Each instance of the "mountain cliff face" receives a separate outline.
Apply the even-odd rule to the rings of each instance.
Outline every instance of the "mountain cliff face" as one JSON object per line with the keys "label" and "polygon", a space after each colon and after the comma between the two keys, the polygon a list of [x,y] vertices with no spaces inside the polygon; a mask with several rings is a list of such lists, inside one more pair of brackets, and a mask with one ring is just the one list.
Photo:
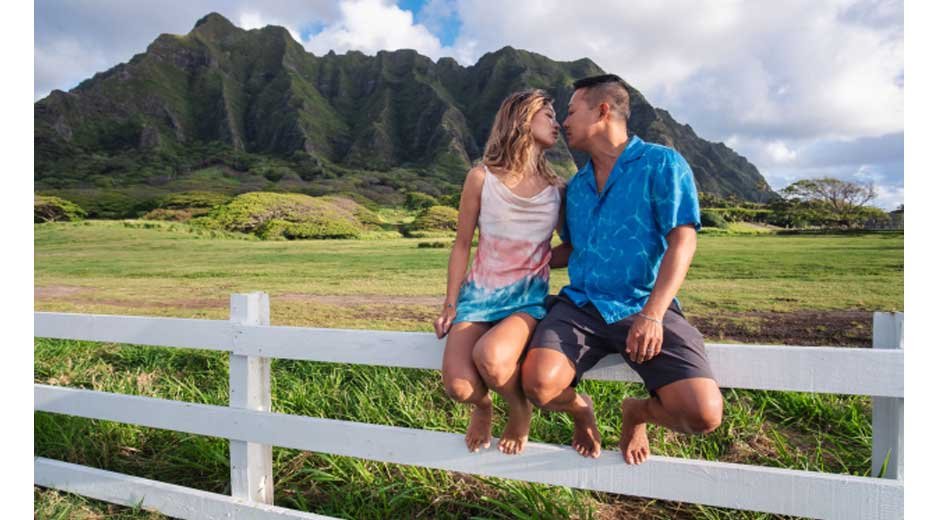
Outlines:
{"label": "mountain cliff face", "polygon": [[[510,46],[484,56],[473,66],[463,67],[448,57],[436,62],[411,50],[383,51],[372,57],[353,51],[340,55],[313,56],[282,28],[271,26],[246,32],[214,12],[199,20],[188,35],[161,34],[143,53],[87,80],[67,93],[57,90],[35,104],[36,187],[120,186],[138,182],[154,184],[185,177],[193,164],[178,158],[198,154],[208,146],[251,157],[266,157],[317,164],[314,174],[304,176],[303,181],[318,182],[316,171],[333,168],[331,177],[406,170],[458,186],[471,163],[480,157],[494,115],[502,99],[517,89],[541,87],[553,95],[559,118],[564,118],[574,79],[605,72],[588,59],[562,63]],[[631,130],[647,140],[675,147],[693,167],[700,191],[761,202],[775,196],[756,168],[724,145],[701,140],[688,125],[680,125],[665,111],[653,107],[633,88]],[[559,173],[572,174],[587,158],[571,153],[561,139],[548,156]],[[133,170],[136,161],[148,164],[143,173]]]}

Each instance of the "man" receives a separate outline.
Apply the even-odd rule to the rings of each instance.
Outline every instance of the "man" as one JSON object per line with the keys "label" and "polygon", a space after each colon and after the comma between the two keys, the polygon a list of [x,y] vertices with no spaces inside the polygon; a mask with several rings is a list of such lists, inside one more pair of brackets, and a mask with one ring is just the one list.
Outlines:
{"label": "man", "polygon": [[561,245],[553,250],[552,267],[568,266],[570,282],[550,304],[550,311],[535,330],[522,369],[523,388],[528,398],[541,409],[570,413],[576,427],[572,446],[583,456],[597,457],[602,449],[591,398],[574,390],[584,373],[609,353],[619,353],[640,376],[651,395],[648,399],[623,399],[620,448],[627,464],[642,464],[650,455],[645,423],[650,422],[687,434],[712,432],[721,422],[724,403],[706,356],[702,335],[686,321],[675,297],[688,271],[696,246],[696,232],[700,227],[698,200],[691,169],[679,153],[670,148],[645,142],[627,131],[630,112],[627,84],[616,75],[603,75],[577,80],[564,124],[569,147],[589,153],[591,159],[568,183]]}

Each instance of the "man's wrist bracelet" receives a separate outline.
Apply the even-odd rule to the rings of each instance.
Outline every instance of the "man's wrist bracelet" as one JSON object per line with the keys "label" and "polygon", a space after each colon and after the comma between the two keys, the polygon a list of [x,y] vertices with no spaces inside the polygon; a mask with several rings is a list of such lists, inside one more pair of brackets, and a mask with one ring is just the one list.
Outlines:
{"label": "man's wrist bracelet", "polygon": [[663,324],[662,320],[653,318],[643,313],[637,313],[639,316],[647,320],[661,325]]}

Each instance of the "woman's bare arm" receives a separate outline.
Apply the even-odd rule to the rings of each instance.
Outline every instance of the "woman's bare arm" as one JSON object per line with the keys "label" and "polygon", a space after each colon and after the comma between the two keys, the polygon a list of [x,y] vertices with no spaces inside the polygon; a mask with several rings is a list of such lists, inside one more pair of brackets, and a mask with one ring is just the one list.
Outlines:
{"label": "woman's bare arm", "polygon": [[485,174],[483,168],[478,166],[471,169],[467,175],[460,198],[456,239],[449,257],[446,294],[441,315],[435,322],[435,327],[438,337],[442,337],[447,333],[454,318],[456,302],[460,287],[467,272],[473,236],[476,229],[480,208],[480,198]]}
{"label": "woman's bare arm", "polygon": [[[571,243],[562,241],[562,243],[552,249],[549,265],[551,269],[565,267],[568,265],[568,261],[572,248]],[[556,227],[559,237],[562,237],[562,231],[565,225],[566,186],[562,186],[559,190],[561,197],[561,201],[558,220]]]}

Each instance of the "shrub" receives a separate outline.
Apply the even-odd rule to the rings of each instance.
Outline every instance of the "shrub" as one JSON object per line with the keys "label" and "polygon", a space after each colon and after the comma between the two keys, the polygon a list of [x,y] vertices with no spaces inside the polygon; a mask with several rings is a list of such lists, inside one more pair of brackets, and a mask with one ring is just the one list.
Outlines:
{"label": "shrub", "polygon": [[346,211],[352,212],[362,225],[367,229],[374,230],[381,229],[383,221],[379,215],[358,201],[346,196],[329,195],[321,197],[322,200],[329,202]]}
{"label": "shrub", "polygon": [[416,217],[414,221],[403,228],[403,234],[408,237],[414,237],[418,238],[430,236],[436,233],[451,233],[456,231],[458,212],[457,210],[448,206],[432,206],[425,209]]}
{"label": "shrub", "polygon": [[179,209],[157,208],[146,213],[141,218],[145,220],[156,220],[182,222],[190,221],[194,217],[208,214],[209,208],[193,208]]}
{"label": "shrub", "polygon": [[456,192],[447,195],[443,195],[439,198],[441,205],[449,206],[459,210],[459,206],[461,194],[460,192]]}
{"label": "shrub", "polygon": [[714,208],[709,210],[720,215],[728,222],[744,222],[767,223],[772,216],[773,211],[770,209],[757,209],[741,207],[727,207],[723,208]]}
{"label": "shrub", "polygon": [[122,192],[103,190],[96,193],[91,197],[83,197],[83,203],[89,217],[95,218],[106,219],[135,218],[139,214],[140,206],[144,202]]}
{"label": "shrub", "polygon": [[258,236],[266,240],[283,238],[288,240],[299,239],[339,239],[358,238],[361,234],[362,230],[353,223],[342,220],[321,220],[299,223],[276,219],[266,222],[258,231]]}
{"label": "shrub", "polygon": [[405,207],[410,210],[422,210],[438,204],[438,201],[433,197],[427,194],[420,192],[410,192],[406,194]]}
{"label": "shrub", "polygon": [[237,196],[227,204],[214,208],[207,216],[192,220],[194,224],[202,225],[210,229],[219,229],[255,234],[264,239],[345,238],[358,238],[366,230],[380,222],[379,216],[351,200],[341,197],[314,197],[293,193],[252,192]]}
{"label": "shrub", "polygon": [[84,219],[87,215],[85,211],[78,205],[70,201],[54,196],[46,196],[36,195],[34,198],[34,223],[61,221],[79,221]]}
{"label": "shrub", "polygon": [[233,198],[221,193],[193,191],[168,194],[157,201],[157,208],[176,209],[203,208],[210,208],[224,204]]}
{"label": "shrub", "polygon": [[728,228],[728,223],[724,218],[721,213],[711,210],[701,210],[701,223],[703,227],[723,228],[721,229]]}
{"label": "shrub", "polygon": [[445,248],[449,245],[447,242],[437,241],[432,242],[420,242],[417,244],[417,248]]}

